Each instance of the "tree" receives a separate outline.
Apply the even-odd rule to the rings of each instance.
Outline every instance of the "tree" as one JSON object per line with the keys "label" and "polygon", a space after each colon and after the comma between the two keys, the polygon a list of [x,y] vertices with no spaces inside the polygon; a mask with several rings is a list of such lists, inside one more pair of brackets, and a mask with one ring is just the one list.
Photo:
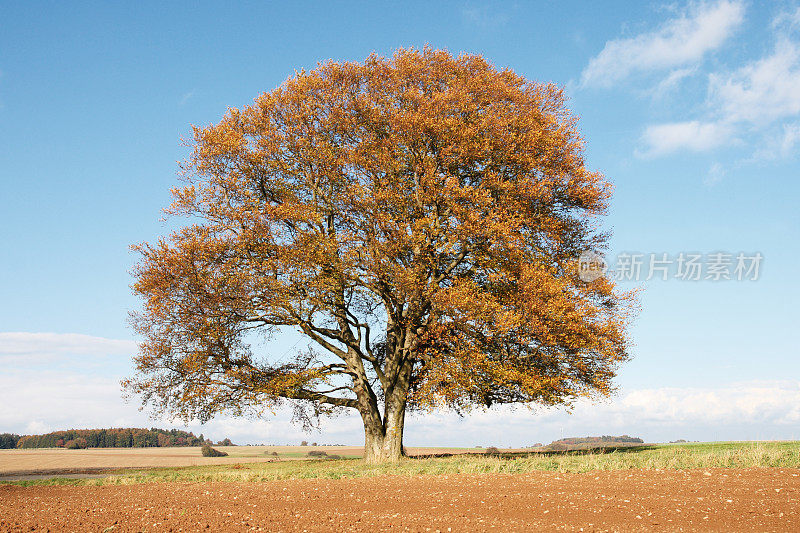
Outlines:
{"label": "tree", "polygon": [[173,442],[171,438],[168,434],[162,433],[157,433],[157,445],[160,447],[166,447],[171,446]]}
{"label": "tree", "polygon": [[[194,128],[193,155],[182,165],[184,185],[173,190],[172,215],[190,217],[192,223],[155,243],[133,246],[140,254],[133,289],[143,300],[143,309],[132,315],[132,325],[142,337],[135,373],[124,385],[157,411],[204,421],[221,412],[256,415],[288,401],[305,422],[351,408],[364,420],[366,461],[398,460],[401,454],[406,409],[455,408],[508,403],[570,404],[576,397],[608,394],[618,364],[627,358],[626,326],[633,299],[604,276],[590,283],[579,278],[576,259],[584,249],[602,249],[607,237],[599,228],[612,188],[602,175],[586,168],[583,142],[560,87],[528,81],[509,70],[498,70],[481,57],[428,49],[398,51],[390,59],[373,55],[362,63],[325,63],[310,72],[300,72],[244,109],[230,109],[219,124]],[[253,341],[289,329],[303,333],[311,344],[290,362],[261,354]]]}
{"label": "tree", "polygon": [[2,433],[0,436],[0,449],[12,449],[17,447],[17,444],[20,439],[20,436],[16,434],[6,433]]}

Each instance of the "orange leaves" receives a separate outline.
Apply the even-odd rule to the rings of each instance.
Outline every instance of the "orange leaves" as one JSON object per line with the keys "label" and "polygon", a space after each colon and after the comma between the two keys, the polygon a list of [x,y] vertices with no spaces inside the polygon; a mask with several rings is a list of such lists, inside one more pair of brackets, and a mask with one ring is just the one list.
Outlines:
{"label": "orange leaves", "polygon": [[[576,276],[574,260],[582,250],[604,244],[595,219],[605,211],[612,188],[602,175],[585,167],[583,140],[559,86],[531,82],[507,70],[498,70],[481,57],[429,49],[399,50],[390,58],[372,55],[362,63],[328,62],[294,76],[244,109],[231,109],[218,124],[195,129],[193,155],[183,166],[185,186],[173,190],[171,213],[191,216],[195,224],[152,246],[143,245],[134,287],[145,307],[133,322],[145,339],[137,364],[142,378],[136,386],[167,409],[205,414],[287,398],[359,409],[364,416],[374,416],[379,396],[389,405],[433,406],[442,403],[460,407],[499,402],[568,402],[580,395],[609,392],[616,366],[627,357],[626,330],[632,295],[619,294],[609,279],[587,285]],[[300,330],[325,351],[325,357],[279,365],[251,351],[252,333],[286,327]]]}

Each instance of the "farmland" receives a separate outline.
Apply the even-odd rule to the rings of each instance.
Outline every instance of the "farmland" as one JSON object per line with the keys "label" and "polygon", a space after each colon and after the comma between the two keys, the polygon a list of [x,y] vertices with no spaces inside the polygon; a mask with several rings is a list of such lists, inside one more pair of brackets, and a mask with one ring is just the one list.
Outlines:
{"label": "farmland", "polygon": [[[796,442],[733,442],[677,445],[653,445],[615,450],[542,453],[503,450],[500,455],[485,456],[480,449],[409,448],[414,456],[395,464],[368,465],[358,460],[360,447],[219,447],[230,455],[222,458],[201,458],[197,448],[103,449],[75,450],[2,450],[0,462],[0,530],[28,529],[45,525],[55,530],[74,529],[122,531],[221,529],[298,531],[351,530],[483,530],[578,529],[582,527],[617,530],[738,529],[788,531],[800,518],[800,444]],[[102,469],[97,478],[67,478],[65,472],[84,472]],[[307,459],[309,450],[323,451],[340,459]],[[20,480],[22,470],[41,474]]]}
{"label": "farmland", "polygon": [[[505,454],[490,457],[473,453],[442,457],[410,458],[393,465],[370,466],[354,459],[324,460],[297,460],[309,447],[228,447],[229,457],[212,459],[193,457],[185,450],[146,449],[108,454],[109,450],[40,450],[41,457],[69,459],[73,467],[95,467],[99,464],[140,467],[132,470],[123,469],[95,479],[44,479],[6,482],[0,489],[0,531],[46,526],[54,530],[143,531],[218,529],[298,531],[355,530],[461,531],[555,529],[635,530],[722,529],[789,531],[800,518],[800,448],[796,442],[722,443],[632,448],[605,453]],[[54,463],[33,465],[34,456],[6,450],[0,454],[6,472],[9,458],[25,458],[27,466],[52,467]],[[361,452],[358,448],[316,447],[341,456]],[[442,449],[415,449],[416,453],[446,452]],[[279,452],[279,459],[265,459],[264,455]]]}
{"label": "farmland", "polygon": [[[574,473],[638,469],[653,470],[677,470],[711,468],[800,468],[800,445],[796,442],[732,442],[679,445],[656,445],[606,450],[602,453],[587,451],[545,453],[520,450],[504,450],[498,456],[486,456],[481,448],[407,448],[410,458],[395,464],[367,465],[355,459],[361,456],[361,448],[353,446],[221,446],[216,448],[227,453],[228,457],[206,458],[201,456],[198,448],[90,449],[84,450],[45,449],[37,450],[0,450],[0,483],[75,484],[124,484],[158,482],[257,482],[290,479],[324,478],[331,479],[393,475],[402,476],[487,473],[522,474],[539,471]],[[313,450],[340,457],[334,460],[312,460],[306,455]],[[95,479],[74,479],[74,474],[103,473]]]}
{"label": "farmland", "polygon": [[[61,448],[10,450],[0,450],[0,483],[22,477],[53,477],[62,474],[70,475],[113,471],[123,469],[172,468],[196,466],[202,469],[211,465],[218,467],[246,463],[273,463],[289,460],[306,459],[309,451],[320,451],[346,459],[353,459],[361,456],[363,448],[354,446],[215,446],[218,450],[226,452],[228,457],[202,458],[199,447],[129,448],[109,448],[69,450]],[[415,456],[433,454],[456,453],[476,453],[484,451],[477,448],[408,448],[408,453]]]}

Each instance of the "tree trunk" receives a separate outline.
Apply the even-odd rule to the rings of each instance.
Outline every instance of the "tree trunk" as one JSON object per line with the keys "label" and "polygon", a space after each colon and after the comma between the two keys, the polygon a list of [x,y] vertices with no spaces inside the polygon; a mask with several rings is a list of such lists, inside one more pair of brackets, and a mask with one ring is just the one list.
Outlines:
{"label": "tree trunk", "polygon": [[401,367],[398,372],[393,386],[385,392],[383,417],[381,415],[376,397],[365,378],[361,379],[358,384],[357,394],[359,399],[359,410],[364,424],[365,434],[364,459],[366,463],[398,462],[404,454],[403,445],[403,434],[412,365],[408,360]]}
{"label": "tree trunk", "polygon": [[383,424],[372,424],[365,422],[365,435],[364,458],[365,462],[370,463],[396,462],[400,460],[403,455],[403,446],[402,442],[404,423],[405,406],[400,410],[388,408]]}

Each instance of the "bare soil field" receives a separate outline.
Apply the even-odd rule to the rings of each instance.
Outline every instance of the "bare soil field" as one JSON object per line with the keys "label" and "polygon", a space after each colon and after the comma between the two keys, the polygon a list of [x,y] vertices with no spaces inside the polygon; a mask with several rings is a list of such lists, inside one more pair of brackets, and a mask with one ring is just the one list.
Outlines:
{"label": "bare soil field", "polygon": [[[39,475],[76,474],[98,473],[124,468],[152,468],[263,462],[302,458],[311,450],[324,451],[330,455],[335,454],[344,457],[361,457],[364,447],[353,446],[214,446],[219,450],[227,452],[229,457],[207,458],[201,456],[200,447],[126,448],[106,448],[70,450],[61,448],[0,450],[0,479],[13,477],[18,478],[35,474]],[[451,448],[408,448],[409,455],[424,455],[454,453],[483,452],[483,449]],[[272,452],[279,453],[276,458]]]}
{"label": "bare soil field", "polygon": [[577,474],[546,472],[513,475],[503,474],[423,476],[389,476],[335,480],[318,479],[245,483],[145,484],[122,486],[0,486],[0,531],[46,530],[53,531],[296,531],[627,531],[796,531],[800,518],[800,469],[761,469],[720,469],[659,471],[649,470],[606,471]]}

